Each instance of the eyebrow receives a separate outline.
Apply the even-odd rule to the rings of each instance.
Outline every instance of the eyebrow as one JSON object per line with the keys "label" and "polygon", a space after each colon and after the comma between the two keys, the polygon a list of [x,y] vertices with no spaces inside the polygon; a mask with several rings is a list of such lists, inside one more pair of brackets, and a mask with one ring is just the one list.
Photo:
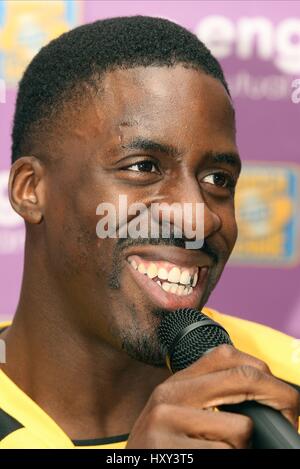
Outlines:
{"label": "eyebrow", "polygon": [[[184,152],[172,145],[163,143],[142,137],[138,137],[125,144],[124,142],[120,147],[126,150],[139,150],[157,152],[170,155],[176,158],[179,158],[183,156]],[[204,156],[213,163],[224,163],[229,165],[235,168],[241,169],[241,161],[238,153],[232,152],[207,152]]]}
{"label": "eyebrow", "polygon": [[239,154],[234,152],[219,152],[221,153],[216,152],[212,152],[208,154],[211,159],[212,159],[213,163],[224,163],[229,165],[235,168],[241,169],[241,162]]}
{"label": "eyebrow", "polygon": [[183,152],[180,152],[177,148],[172,145],[163,143],[142,137],[138,137],[130,141],[129,143],[121,145],[121,148],[128,150],[140,150],[157,152],[170,155],[177,158],[183,155]]}

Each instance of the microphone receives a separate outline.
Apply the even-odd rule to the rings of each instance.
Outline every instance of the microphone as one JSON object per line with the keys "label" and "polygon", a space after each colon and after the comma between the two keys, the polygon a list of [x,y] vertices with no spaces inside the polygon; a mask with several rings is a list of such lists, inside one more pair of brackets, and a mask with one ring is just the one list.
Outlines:
{"label": "microphone", "polygon": [[[165,316],[162,320],[158,329],[158,336],[163,350],[166,356],[166,363],[170,371],[174,373],[188,367],[206,353],[221,344],[228,344],[233,345],[227,331],[219,324],[208,317],[198,310],[190,308],[181,308]],[[278,411],[254,401],[249,401],[238,404],[220,406],[220,410],[246,415],[252,419],[254,426],[252,441],[252,448],[257,449],[300,449],[300,436],[286,418]]]}

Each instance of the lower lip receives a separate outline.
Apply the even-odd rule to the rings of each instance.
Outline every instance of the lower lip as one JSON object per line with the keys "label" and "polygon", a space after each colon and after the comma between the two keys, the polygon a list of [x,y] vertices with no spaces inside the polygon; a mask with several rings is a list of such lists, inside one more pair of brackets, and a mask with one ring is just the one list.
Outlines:
{"label": "lower lip", "polygon": [[199,307],[205,287],[208,274],[208,268],[202,268],[202,272],[199,272],[199,279],[191,294],[184,296],[180,296],[165,291],[146,275],[140,273],[136,270],[127,262],[129,270],[131,274],[136,282],[151,301],[156,306],[163,309],[174,309],[187,307],[194,308]]}

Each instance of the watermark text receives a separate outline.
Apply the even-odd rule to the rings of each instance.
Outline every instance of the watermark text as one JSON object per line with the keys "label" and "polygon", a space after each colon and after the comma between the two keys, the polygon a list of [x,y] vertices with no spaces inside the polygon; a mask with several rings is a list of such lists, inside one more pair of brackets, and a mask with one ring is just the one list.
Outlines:
{"label": "watermark text", "polygon": [[204,203],[175,203],[171,204],[163,203],[153,203],[148,206],[146,204],[138,202],[128,205],[127,195],[119,195],[118,207],[111,203],[104,202],[99,204],[96,210],[96,214],[102,217],[97,223],[96,230],[97,236],[102,239],[109,238],[129,238],[133,239],[146,238],[158,239],[159,238],[169,238],[174,235],[174,238],[185,239],[185,249],[199,249],[203,246],[204,238]]}

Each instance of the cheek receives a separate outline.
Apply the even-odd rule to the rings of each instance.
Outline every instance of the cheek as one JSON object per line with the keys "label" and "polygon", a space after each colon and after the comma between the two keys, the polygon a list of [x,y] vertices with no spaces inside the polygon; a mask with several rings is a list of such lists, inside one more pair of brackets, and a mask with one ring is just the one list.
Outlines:
{"label": "cheek", "polygon": [[51,262],[64,274],[71,276],[78,275],[82,276],[94,268],[93,263],[100,264],[100,250],[97,245],[98,239],[96,233],[96,228],[97,218],[95,210],[90,203],[84,204],[84,197],[80,200],[66,189],[65,194],[59,193],[52,198],[52,202],[47,208],[47,212],[45,216],[45,226],[47,241],[47,250]]}
{"label": "cheek", "polygon": [[235,216],[234,206],[231,207],[227,207],[229,208],[222,210],[221,214],[219,215],[222,221],[222,233],[224,240],[225,240],[229,256],[236,242],[238,233],[237,224]]}

